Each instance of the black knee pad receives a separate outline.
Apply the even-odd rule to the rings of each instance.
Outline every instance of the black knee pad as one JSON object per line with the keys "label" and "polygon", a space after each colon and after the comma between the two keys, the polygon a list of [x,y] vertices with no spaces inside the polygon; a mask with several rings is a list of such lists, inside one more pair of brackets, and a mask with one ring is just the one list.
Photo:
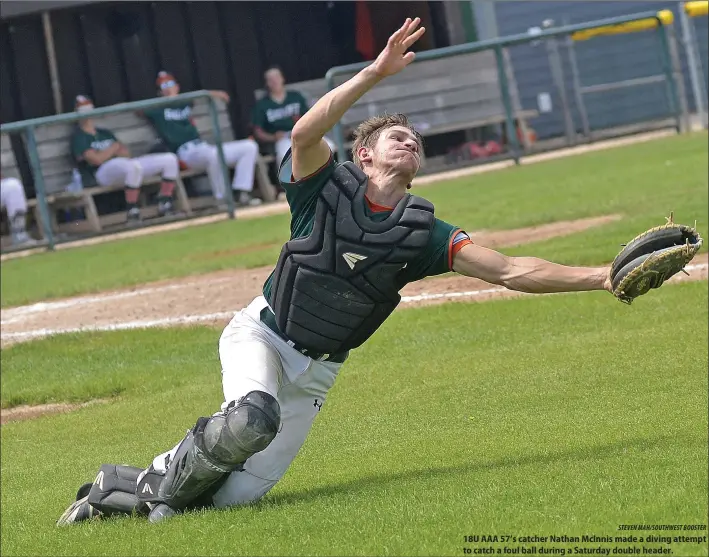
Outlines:
{"label": "black knee pad", "polygon": [[252,391],[238,401],[230,404],[225,414],[212,417],[204,428],[201,441],[204,449],[211,457],[222,463],[237,464],[242,463],[251,456],[265,449],[275,437],[280,426],[280,407],[277,400],[269,394],[262,391]]}

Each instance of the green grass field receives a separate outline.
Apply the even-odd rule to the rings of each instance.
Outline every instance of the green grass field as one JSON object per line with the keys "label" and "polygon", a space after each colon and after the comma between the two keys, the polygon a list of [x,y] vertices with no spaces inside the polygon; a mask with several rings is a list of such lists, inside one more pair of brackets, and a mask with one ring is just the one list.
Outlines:
{"label": "green grass field", "polygon": [[[44,402],[107,400],[77,411],[1,426],[0,531],[2,555],[465,555],[463,548],[499,547],[518,543],[465,543],[464,535],[619,535],[618,524],[707,524],[708,284],[704,281],[666,286],[626,307],[602,292],[515,298],[477,304],[460,303],[397,311],[364,347],[355,351],[343,369],[304,446],[283,480],[259,503],[247,507],[187,514],[157,526],[136,518],[114,519],[60,529],[53,525],[81,483],[92,480],[102,462],[144,465],[178,441],[199,416],[212,414],[222,402],[216,328],[200,327],[65,335],[12,346],[1,351],[0,400],[3,407]],[[701,232],[707,233],[707,136],[703,133],[484,175],[420,190],[437,205],[439,217],[473,229],[501,229],[621,211],[628,219],[594,230],[513,250],[566,262],[601,263],[613,257],[620,243],[674,210],[678,221],[698,219]],[[225,223],[2,263],[2,307],[29,301],[229,267],[271,264],[278,248],[255,248],[284,240],[287,218],[275,217],[256,221]],[[634,547],[669,547],[675,555],[708,555],[706,543],[637,543]],[[706,531],[651,532],[655,535],[706,535]],[[544,548],[596,547],[600,544],[559,543]],[[255,250],[220,258],[216,254],[239,248]]]}
{"label": "green grass field", "polygon": [[[628,308],[599,293],[508,300],[479,304],[456,304],[397,312],[364,348],[354,354],[340,376],[303,449],[284,479],[261,503],[252,507],[187,515],[156,527],[136,518],[58,529],[53,524],[82,482],[92,479],[102,462],[124,462],[142,466],[175,443],[198,416],[213,412],[221,399],[219,366],[214,341],[220,331],[205,328],[109,333],[40,341],[3,352],[3,392],[22,392],[24,400],[45,400],[44,392],[75,400],[121,393],[114,401],[72,413],[2,426],[2,534],[4,555],[355,555],[461,555],[464,534],[614,534],[618,524],[706,524],[707,414],[706,344],[707,328],[707,288],[704,282],[671,287]],[[674,546],[677,555],[707,555],[704,547]],[[41,357],[54,365],[27,365],[27,360]]]}
{"label": "green grass field", "polygon": [[[535,246],[526,246],[508,252],[531,251],[543,257],[556,256],[564,264],[597,264],[611,261],[620,243],[651,226],[665,222],[663,217],[674,211],[678,222],[698,221],[699,229],[706,237],[709,199],[707,189],[707,133],[675,137],[459,179],[419,189],[418,193],[434,202],[438,217],[469,230],[503,230],[557,221],[619,213],[627,217],[610,226]],[[272,264],[277,258],[281,245],[288,237],[288,215],[280,215],[261,219],[225,222],[80,248],[36,255],[3,263],[0,299],[3,307],[47,299],[236,267],[252,267]]]}

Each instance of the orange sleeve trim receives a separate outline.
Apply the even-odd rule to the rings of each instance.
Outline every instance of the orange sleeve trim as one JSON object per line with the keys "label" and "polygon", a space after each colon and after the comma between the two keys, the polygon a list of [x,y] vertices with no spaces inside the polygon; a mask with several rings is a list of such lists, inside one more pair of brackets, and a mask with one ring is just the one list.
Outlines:
{"label": "orange sleeve trim", "polygon": [[459,233],[464,232],[462,229],[456,229],[451,236],[449,241],[448,252],[449,255],[448,260],[448,264],[449,270],[453,271],[453,260],[455,256],[461,249],[467,245],[473,244],[472,240],[466,238],[454,244],[453,243],[456,237]]}

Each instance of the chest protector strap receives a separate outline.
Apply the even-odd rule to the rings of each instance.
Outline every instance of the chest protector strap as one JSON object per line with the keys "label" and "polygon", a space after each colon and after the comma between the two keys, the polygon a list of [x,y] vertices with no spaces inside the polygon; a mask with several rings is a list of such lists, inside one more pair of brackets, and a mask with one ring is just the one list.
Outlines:
{"label": "chest protector strap", "polygon": [[428,200],[407,194],[384,221],[374,222],[365,212],[367,176],[350,161],[337,166],[318,198],[313,230],[307,237],[290,240],[283,247],[274,274],[269,304],[274,311],[278,328],[299,347],[318,352],[333,354],[358,347],[374,333],[400,302],[399,290],[404,286],[401,270],[422,253],[428,243],[434,223],[434,207]]}

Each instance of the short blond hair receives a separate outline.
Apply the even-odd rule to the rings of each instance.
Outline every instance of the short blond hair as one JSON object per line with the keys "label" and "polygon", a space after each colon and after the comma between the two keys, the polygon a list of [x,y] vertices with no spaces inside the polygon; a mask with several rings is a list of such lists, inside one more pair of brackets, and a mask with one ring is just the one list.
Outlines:
{"label": "short blond hair", "polygon": [[399,113],[394,114],[386,114],[369,118],[358,125],[354,133],[354,140],[352,148],[353,159],[355,163],[359,168],[364,168],[357,153],[360,147],[372,148],[376,143],[382,132],[387,129],[396,126],[401,126],[409,129],[415,136],[420,148],[423,149],[423,139],[421,135],[409,121],[406,115]]}

